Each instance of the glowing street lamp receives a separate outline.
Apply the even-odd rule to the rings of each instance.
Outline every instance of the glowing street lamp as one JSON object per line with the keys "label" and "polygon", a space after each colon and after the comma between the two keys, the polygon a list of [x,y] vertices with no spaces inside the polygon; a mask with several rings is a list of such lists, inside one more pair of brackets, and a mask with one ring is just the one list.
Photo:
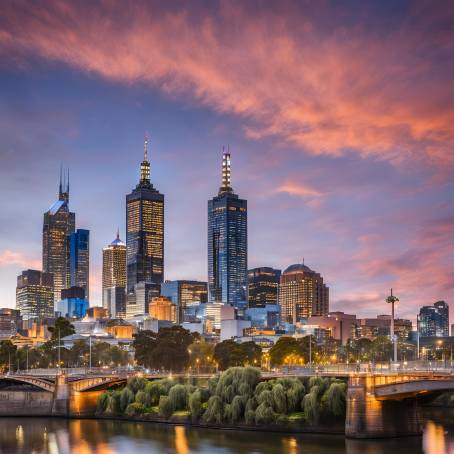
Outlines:
{"label": "glowing street lamp", "polygon": [[399,299],[395,296],[393,295],[393,291],[391,287],[391,289],[390,296],[387,297],[386,302],[392,305],[392,310],[391,323],[390,330],[391,338],[393,345],[393,361],[397,363],[397,338],[394,332],[394,319],[395,309],[394,307],[395,303],[399,302]]}

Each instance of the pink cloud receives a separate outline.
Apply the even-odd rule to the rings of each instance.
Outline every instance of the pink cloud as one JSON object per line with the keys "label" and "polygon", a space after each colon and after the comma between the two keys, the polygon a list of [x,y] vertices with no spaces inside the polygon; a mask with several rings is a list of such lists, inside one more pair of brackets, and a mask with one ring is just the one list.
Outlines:
{"label": "pink cloud", "polygon": [[[454,163],[454,95],[448,84],[453,65],[442,54],[454,51],[453,28],[433,26],[453,16],[452,8],[443,9],[415,7],[398,28],[383,34],[372,33],[365,26],[346,27],[339,22],[328,29],[320,23],[317,15],[308,8],[302,12],[290,7],[281,11],[247,11],[241,3],[225,3],[212,15],[199,11],[160,9],[147,3],[137,2],[125,9],[122,2],[112,1],[87,7],[80,3],[63,1],[49,5],[15,2],[3,7],[7,25],[0,34],[0,51],[17,59],[22,52],[25,60],[29,53],[60,62],[114,81],[129,83],[144,83],[159,88],[171,97],[184,96],[217,111],[240,116],[243,120],[246,134],[257,139],[273,136],[313,154],[339,155],[353,150],[364,156],[376,156],[397,163],[418,160],[440,167],[452,167]],[[338,11],[325,7],[322,15],[332,18]]]}
{"label": "pink cloud", "polygon": [[41,269],[41,260],[31,257],[27,256],[21,252],[18,252],[9,250],[0,251],[0,267],[19,266],[24,269]]}
{"label": "pink cloud", "polygon": [[288,182],[283,184],[276,188],[275,192],[280,193],[286,193],[290,195],[305,198],[315,198],[320,197],[324,194],[313,187],[300,183]]}

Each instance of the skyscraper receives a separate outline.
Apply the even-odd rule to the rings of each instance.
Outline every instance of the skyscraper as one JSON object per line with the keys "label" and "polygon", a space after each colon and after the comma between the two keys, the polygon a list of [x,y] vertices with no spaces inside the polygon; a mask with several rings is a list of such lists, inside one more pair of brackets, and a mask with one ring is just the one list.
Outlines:
{"label": "skyscraper", "polygon": [[70,257],[69,261],[70,267],[70,285],[71,287],[75,286],[83,288],[85,292],[85,299],[89,302],[89,231],[84,229],[78,229],[69,235],[69,249]]}
{"label": "skyscraper", "polygon": [[150,181],[150,164],[148,160],[148,141],[145,139],[144,150],[144,159],[141,164],[140,171],[140,180],[135,189],[126,196],[126,235],[127,257],[127,292],[132,293],[136,284],[143,282],[155,285],[159,295],[159,287],[164,279],[164,195],[154,188]]}
{"label": "skyscraper", "polygon": [[30,269],[22,272],[17,278],[16,297],[16,307],[20,312],[23,319],[28,320],[32,319],[41,320],[47,318],[52,318],[54,315],[54,309],[53,278],[52,274]]}
{"label": "skyscraper", "polygon": [[208,273],[209,301],[226,303],[237,306],[246,300],[247,272],[247,201],[238,197],[233,191],[231,186],[230,169],[230,153],[224,153],[222,161],[222,183],[217,196],[208,201]]}
{"label": "skyscraper", "polygon": [[75,213],[69,212],[69,170],[67,176],[67,181],[62,183],[62,175],[60,172],[59,198],[44,215],[43,230],[43,272],[53,274],[53,285],[54,301],[55,305],[60,300],[61,294],[61,290],[70,286],[69,245],[68,236],[75,231]]}
{"label": "skyscraper", "polygon": [[248,271],[248,305],[250,308],[257,307],[265,307],[266,304],[278,304],[278,290],[280,279],[281,271],[268,267],[258,267],[260,268],[255,268]]}
{"label": "skyscraper", "polygon": [[111,317],[124,317],[126,314],[126,297],[125,293],[126,287],[126,245],[120,239],[118,231],[117,237],[107,246],[103,250],[103,275],[102,279],[103,297],[103,307],[107,308]]}
{"label": "skyscraper", "polygon": [[438,301],[432,306],[425,306],[421,307],[418,319],[418,330],[421,337],[433,336],[442,337],[449,336],[449,307],[445,301]]}
{"label": "skyscraper", "polygon": [[282,321],[294,324],[304,318],[321,315],[327,315],[329,311],[329,289],[323,282],[322,276],[303,264],[295,264],[290,266],[282,273],[279,288],[279,303],[281,307],[281,319]]}
{"label": "skyscraper", "polygon": [[161,295],[169,298],[173,303],[177,305],[178,313],[177,323],[181,323],[186,321],[185,314],[186,316],[186,308],[198,304],[207,303],[207,283],[205,282],[186,280],[177,280],[175,281],[167,281],[161,284]]}

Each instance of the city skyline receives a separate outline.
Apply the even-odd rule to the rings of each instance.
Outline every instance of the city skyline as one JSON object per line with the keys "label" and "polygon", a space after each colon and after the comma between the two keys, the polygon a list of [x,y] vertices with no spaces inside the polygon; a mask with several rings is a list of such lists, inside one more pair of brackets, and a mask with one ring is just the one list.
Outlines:
{"label": "city skyline", "polygon": [[[379,6],[363,7],[356,13],[365,17],[368,28],[346,29],[348,40],[336,40],[347,21],[340,10],[329,34],[329,24],[321,22],[315,7],[304,13],[295,6],[273,12],[285,23],[303,17],[312,30],[313,53],[303,42],[305,28],[299,37],[289,32],[279,52],[294,62],[293,72],[282,56],[282,73],[266,66],[260,55],[260,36],[267,47],[275,48],[282,25],[270,24],[271,11],[261,11],[250,31],[242,30],[232,39],[232,48],[218,52],[234,12],[227,7],[209,12],[207,21],[219,27],[219,36],[209,34],[209,27],[201,31],[217,50],[209,57],[196,45],[194,57],[202,71],[199,78],[181,61],[171,73],[165,58],[182,55],[194,41],[190,26],[198,21],[189,13],[174,24],[177,16],[158,8],[155,15],[165,21],[169,31],[190,34],[175,47],[165,43],[166,33],[146,14],[130,11],[131,32],[122,31],[119,15],[107,12],[127,40],[140,36],[141,47],[127,56],[115,44],[103,45],[88,32],[92,19],[83,19],[83,8],[73,5],[67,13],[77,20],[73,45],[63,39],[66,28],[61,9],[52,10],[46,19],[39,10],[27,16],[7,6],[2,14],[9,19],[0,38],[2,94],[4,102],[0,107],[2,146],[0,151],[2,203],[0,251],[0,296],[3,306],[14,307],[16,277],[27,268],[40,269],[42,214],[54,200],[60,162],[71,168],[71,210],[77,214],[78,225],[90,230],[91,267],[90,292],[92,305],[101,305],[101,252],[119,225],[121,238],[125,238],[124,196],[136,182],[143,134],[151,133],[153,181],[166,198],[165,278],[206,280],[206,202],[218,186],[218,164],[222,144],[230,144],[235,165],[233,187],[249,204],[248,268],[267,266],[282,269],[305,258],[307,265],[321,273],[330,289],[330,309],[367,315],[389,312],[384,300],[392,286],[400,298],[396,316],[415,319],[420,307],[442,299],[452,306],[454,251],[453,182],[448,179],[452,168],[452,91],[446,89],[452,66],[442,55],[449,48],[449,33],[443,26],[451,14],[432,8],[429,16],[446,33],[435,35],[423,19],[430,13],[421,6],[395,6],[385,19]],[[295,105],[289,105],[290,93],[310,93],[311,79],[325,87],[306,101],[297,96]],[[242,70],[238,39],[245,45],[251,61]],[[343,74],[337,80],[330,77],[328,61]],[[291,54],[293,48],[309,59],[307,67]],[[75,51],[71,60],[61,50],[59,41]],[[352,73],[361,74],[361,82],[349,89]],[[361,37],[369,46],[369,58],[358,45]],[[238,9],[236,19],[241,25],[245,15],[244,6]],[[250,82],[258,67],[262,68],[260,81]],[[283,73],[307,75],[300,82]],[[151,46],[155,50],[149,63],[144,57]],[[134,70],[136,61],[142,61],[143,70]],[[331,57],[320,61],[317,50]],[[113,30],[104,30],[114,43]],[[268,90],[280,81],[281,90]],[[370,57],[378,62],[369,69]],[[114,58],[120,66],[110,67]],[[95,10],[93,21],[102,13]],[[93,47],[85,36],[92,36]]]}

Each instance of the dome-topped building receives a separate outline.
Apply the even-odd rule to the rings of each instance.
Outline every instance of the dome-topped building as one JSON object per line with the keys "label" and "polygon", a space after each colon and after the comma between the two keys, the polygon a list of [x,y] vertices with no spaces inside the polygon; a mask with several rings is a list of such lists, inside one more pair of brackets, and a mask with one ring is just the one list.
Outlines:
{"label": "dome-topped building", "polygon": [[323,282],[322,276],[303,263],[291,265],[285,269],[281,276],[279,288],[279,303],[281,307],[281,317],[282,321],[295,324],[301,320],[316,315],[327,315],[329,311],[329,289]]}

